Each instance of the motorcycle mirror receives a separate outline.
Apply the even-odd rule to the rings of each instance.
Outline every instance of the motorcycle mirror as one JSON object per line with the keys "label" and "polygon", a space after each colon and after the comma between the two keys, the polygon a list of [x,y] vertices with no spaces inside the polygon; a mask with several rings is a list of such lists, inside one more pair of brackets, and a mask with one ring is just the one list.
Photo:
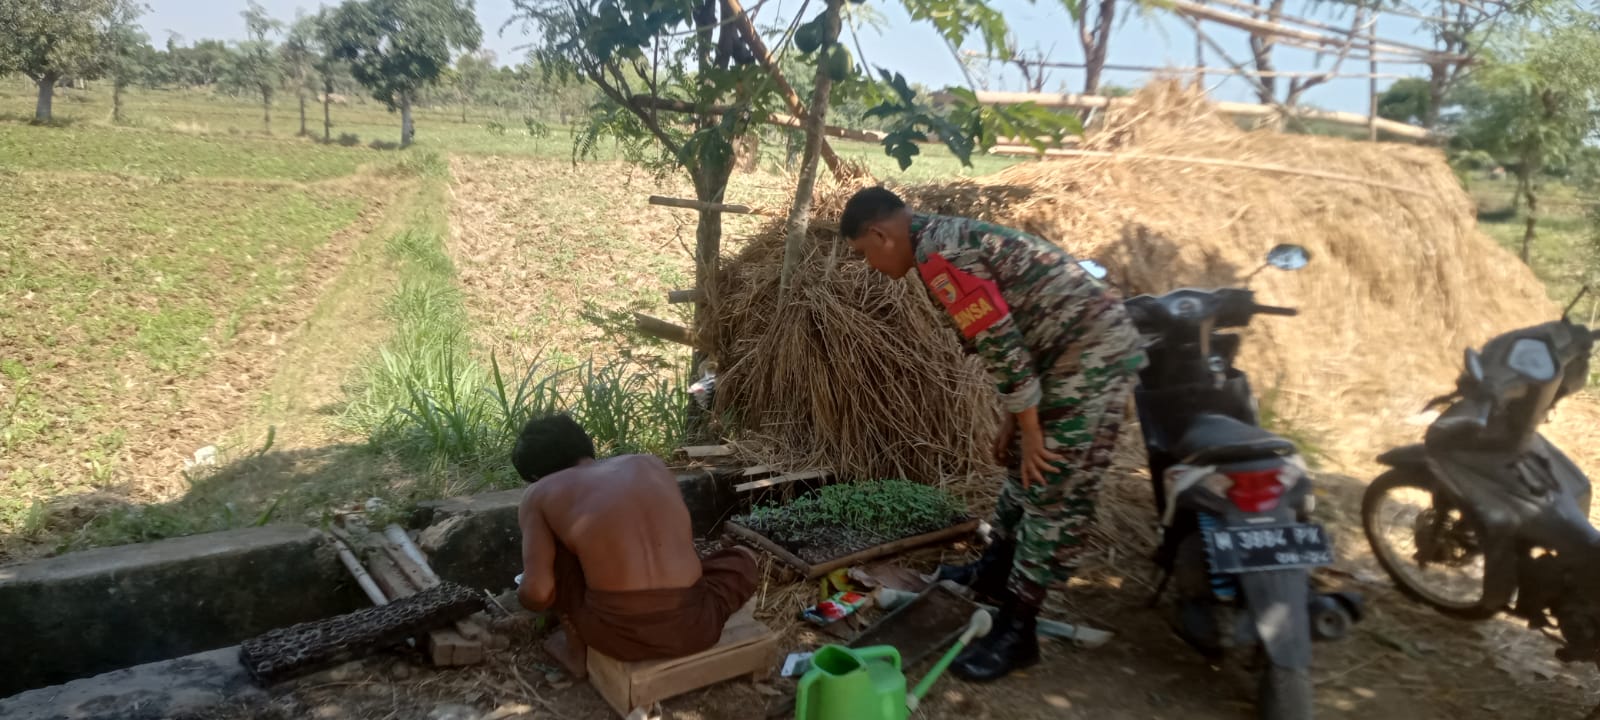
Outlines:
{"label": "motorcycle mirror", "polygon": [[1477,351],[1468,347],[1465,351],[1465,357],[1464,361],[1465,367],[1472,379],[1478,382],[1482,382],[1484,378],[1484,369],[1482,363],[1481,357]]}
{"label": "motorcycle mirror", "polygon": [[1290,271],[1298,270],[1306,266],[1310,259],[1310,254],[1304,247],[1291,244],[1279,244],[1270,250],[1267,256],[1267,263],[1272,266],[1281,270]]}
{"label": "motorcycle mirror", "polygon": [[1096,262],[1092,260],[1079,260],[1078,263],[1083,270],[1092,277],[1099,280],[1104,280],[1108,275],[1107,269]]}

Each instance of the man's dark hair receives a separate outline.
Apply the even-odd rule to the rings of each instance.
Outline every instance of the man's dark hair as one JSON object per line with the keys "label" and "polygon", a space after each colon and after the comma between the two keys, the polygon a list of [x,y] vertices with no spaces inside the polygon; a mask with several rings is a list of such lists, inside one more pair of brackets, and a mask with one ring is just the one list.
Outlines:
{"label": "man's dark hair", "polygon": [[906,204],[898,195],[880,185],[858,191],[846,203],[840,219],[840,235],[848,240],[857,238],[867,225],[883,219],[905,208]]}
{"label": "man's dark hair", "polygon": [[512,455],[513,465],[524,480],[531,483],[543,477],[576,466],[581,460],[595,458],[595,449],[592,440],[580,425],[565,413],[534,418],[526,424],[516,442]]}

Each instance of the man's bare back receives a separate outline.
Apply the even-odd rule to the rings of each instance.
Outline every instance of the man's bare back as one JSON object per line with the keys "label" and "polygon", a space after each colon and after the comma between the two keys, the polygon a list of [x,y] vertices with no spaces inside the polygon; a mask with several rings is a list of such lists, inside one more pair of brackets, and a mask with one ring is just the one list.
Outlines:
{"label": "man's bare back", "polygon": [[520,604],[531,610],[555,610],[565,632],[551,636],[545,646],[577,677],[583,677],[587,646],[624,661],[679,657],[714,646],[726,621],[753,594],[759,571],[754,554],[741,550],[725,550],[701,559],[694,546],[691,518],[674,476],[657,457],[635,455],[596,460],[592,440],[570,416],[556,415],[530,420],[519,436],[511,458],[519,474],[531,484],[519,508],[524,576],[518,591]]}
{"label": "man's bare back", "polygon": [[[630,455],[586,462],[576,467],[553,474],[530,486],[524,497],[520,514],[525,545],[551,535],[580,559],[589,589],[610,591],[625,591],[688,588],[701,578],[701,563],[694,545],[690,515],[674,476],[658,457]],[[525,556],[534,548],[524,547]],[[539,532],[541,524],[549,535]]]}

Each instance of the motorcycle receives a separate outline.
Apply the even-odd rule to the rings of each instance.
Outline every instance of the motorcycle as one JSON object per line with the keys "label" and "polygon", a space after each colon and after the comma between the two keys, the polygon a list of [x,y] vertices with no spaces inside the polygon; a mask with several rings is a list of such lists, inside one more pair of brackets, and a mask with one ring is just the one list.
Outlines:
{"label": "motorcycle", "polygon": [[1430,401],[1426,409],[1446,408],[1428,427],[1422,443],[1391,449],[1377,459],[1389,468],[1369,485],[1363,496],[1361,520],[1375,556],[1403,594],[1455,619],[1484,620],[1506,610],[1540,631],[1554,628],[1563,645],[1556,656],[1566,662],[1600,661],[1600,576],[1593,571],[1600,558],[1600,533],[1590,523],[1591,481],[1537,430],[1557,401],[1585,387],[1596,333],[1569,319],[1570,305],[1559,320],[1503,333],[1486,343],[1481,353],[1468,347],[1454,392]]}
{"label": "motorcycle", "polygon": [[[1332,549],[1323,527],[1308,521],[1314,504],[1309,475],[1294,443],[1259,427],[1258,408],[1246,374],[1234,366],[1242,336],[1222,330],[1245,327],[1258,315],[1295,316],[1295,309],[1256,304],[1253,291],[1246,288],[1179,289],[1160,296],[1141,295],[1125,301],[1130,314],[1147,343],[1148,366],[1142,371],[1135,396],[1163,538],[1155,557],[1161,578],[1151,605],[1158,603],[1171,581],[1176,581],[1173,626],[1179,635],[1214,662],[1239,649],[1258,652],[1258,716],[1272,720],[1298,720],[1312,717],[1311,640],[1341,638],[1360,614],[1360,598],[1351,593],[1312,593],[1309,569],[1332,563]],[[1311,259],[1305,248],[1280,244],[1245,282],[1269,266],[1291,271],[1304,267]]]}

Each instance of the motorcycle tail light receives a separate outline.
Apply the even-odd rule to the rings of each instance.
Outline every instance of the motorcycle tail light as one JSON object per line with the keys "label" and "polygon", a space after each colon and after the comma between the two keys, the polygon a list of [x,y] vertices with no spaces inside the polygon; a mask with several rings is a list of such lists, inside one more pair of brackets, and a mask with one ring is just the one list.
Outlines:
{"label": "motorcycle tail light", "polygon": [[1226,493],[1229,500],[1241,510],[1252,513],[1269,511],[1275,509],[1284,493],[1288,483],[1283,476],[1283,468],[1276,467],[1264,470],[1226,472],[1226,476],[1232,481]]}

